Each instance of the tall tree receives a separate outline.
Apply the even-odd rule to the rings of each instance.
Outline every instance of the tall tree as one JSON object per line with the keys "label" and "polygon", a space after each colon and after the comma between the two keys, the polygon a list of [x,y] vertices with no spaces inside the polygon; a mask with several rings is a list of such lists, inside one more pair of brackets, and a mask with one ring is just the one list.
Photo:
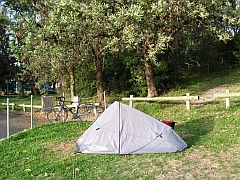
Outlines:
{"label": "tall tree", "polygon": [[[39,8],[43,6],[43,2],[41,0],[37,1],[25,0],[27,1],[18,1],[12,0],[14,1],[4,1],[4,2],[3,6],[7,8],[4,14],[2,14],[8,22],[8,27],[7,25],[8,30],[11,34],[11,44],[10,42],[11,48],[11,52],[13,55],[16,61],[16,63],[14,63],[18,69],[18,71],[15,71],[18,84],[19,87],[21,87],[21,80],[26,80],[32,87],[34,95],[35,94],[39,94],[39,90],[35,85],[34,77],[32,75],[32,71],[29,70],[27,60],[29,60],[29,56],[27,56],[31,53],[24,48],[25,44],[25,42],[24,38],[29,34],[30,34],[33,29],[30,25],[35,22],[36,18],[40,11]],[[23,92],[24,92],[22,88],[20,88],[19,93],[20,96],[23,96]]]}
{"label": "tall tree", "polygon": [[[115,23],[109,19],[114,13],[112,8],[109,4],[105,4],[101,1],[80,2],[71,0],[66,1],[60,0],[52,2],[48,2],[48,6],[50,7],[51,11],[48,16],[48,17],[40,21],[42,28],[40,28],[38,32],[39,42],[43,39],[46,41],[42,43],[34,46],[35,52],[40,52],[43,45],[45,48],[44,60],[49,59],[52,64],[53,69],[62,71],[66,70],[70,76],[71,92],[72,96],[75,95],[75,78],[74,72],[77,66],[87,66],[88,63],[94,63],[96,80],[96,86],[99,102],[103,104],[103,81],[102,77],[103,59],[107,51],[112,48],[111,43],[114,39],[114,35],[116,34],[113,23]],[[37,54],[36,58],[40,58]]]}
{"label": "tall tree", "polygon": [[18,74],[19,72],[19,67],[16,63],[16,59],[13,54],[13,53],[10,48],[10,39],[12,39],[11,28],[11,23],[10,19],[11,14],[7,13],[7,9],[3,6],[2,7],[3,3],[2,1],[1,8],[0,20],[1,42],[1,48],[0,52],[1,60],[1,69],[2,67],[1,75],[3,78],[2,79],[2,83],[5,83],[5,78],[11,78],[16,80],[18,87],[18,93],[19,97],[23,97],[24,96],[24,92],[23,85],[21,79]]}
{"label": "tall tree", "polygon": [[6,23],[5,19],[0,16],[0,68],[0,74],[2,78],[1,79],[0,83],[1,91],[4,86],[5,82],[5,77],[10,74],[10,72],[7,67],[8,67],[8,54],[7,50],[8,46],[8,38],[9,38],[6,31],[5,24]]}
{"label": "tall tree", "polygon": [[[51,12],[45,21],[43,30],[45,38],[48,43],[51,38],[53,44],[49,45],[55,49],[50,51],[54,53],[55,57],[51,56],[51,62],[58,62],[53,60],[57,58],[61,68],[65,64],[68,73],[71,75],[71,69],[73,73],[76,66],[86,66],[90,63],[93,63],[95,67],[96,87],[98,96],[98,101],[103,104],[103,80],[102,78],[103,74],[102,70],[105,56],[110,50],[115,51],[119,50],[115,47],[116,36],[118,31],[115,27],[113,19],[115,18],[115,13],[121,6],[113,2],[105,3],[105,1],[97,1],[95,0],[87,2],[69,0],[67,1],[59,0],[59,1],[47,4],[51,7]],[[71,78],[71,82],[74,82],[74,78]],[[75,91],[71,88],[71,92]]]}
{"label": "tall tree", "polygon": [[188,31],[195,27],[201,26],[216,36],[221,40],[225,40],[229,38],[231,34],[231,32],[224,29],[222,24],[228,21],[228,25],[236,22],[235,12],[231,4],[227,1],[220,1],[216,0],[212,1],[177,0],[179,1],[164,0],[154,1],[142,1],[137,3],[131,4],[125,9],[124,16],[126,24],[123,35],[125,42],[131,45],[130,48],[134,47],[141,56],[145,63],[146,79],[148,87],[148,97],[154,97],[157,93],[154,80],[153,66],[162,62],[157,62],[156,55],[163,52],[168,48],[173,49],[178,47],[178,40],[179,32],[184,31]]}
{"label": "tall tree", "polygon": [[125,48],[132,51],[134,49],[140,56],[145,65],[145,72],[148,89],[148,96],[153,97],[157,95],[156,85],[154,79],[154,66],[161,64],[162,62],[156,58],[157,54],[163,53],[168,49],[178,48],[180,33],[194,29],[203,28],[216,35],[223,40],[228,39],[231,33],[224,24],[230,25],[236,23],[233,7],[227,0],[223,1],[214,0],[210,1],[203,0],[199,1],[190,0],[166,1],[160,0],[156,1],[154,0],[150,1],[144,0],[140,2],[118,0],[120,1],[93,0],[89,1],[73,0],[58,0],[54,1],[46,0],[24,0],[20,1],[10,1],[10,7],[15,10],[15,14],[16,18],[13,22],[13,32],[16,42],[14,48],[16,57],[24,68],[25,72],[30,72],[32,76],[35,76],[40,84],[47,82],[56,80],[60,78],[65,83],[66,73],[70,79],[71,96],[75,96],[75,75],[76,67],[83,67],[92,62],[95,66],[96,86],[97,92],[99,96],[99,102],[103,103],[103,86],[102,71],[106,54],[110,52],[120,52]]}

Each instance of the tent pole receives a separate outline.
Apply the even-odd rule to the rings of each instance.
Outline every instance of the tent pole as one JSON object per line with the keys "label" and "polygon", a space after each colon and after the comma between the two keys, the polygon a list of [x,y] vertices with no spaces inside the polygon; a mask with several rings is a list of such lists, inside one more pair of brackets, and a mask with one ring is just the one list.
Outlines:
{"label": "tent pole", "polygon": [[120,102],[118,102],[119,104],[119,111],[117,112],[119,112],[118,116],[119,122],[119,148],[118,153],[120,156],[120,135],[121,137],[120,132]]}

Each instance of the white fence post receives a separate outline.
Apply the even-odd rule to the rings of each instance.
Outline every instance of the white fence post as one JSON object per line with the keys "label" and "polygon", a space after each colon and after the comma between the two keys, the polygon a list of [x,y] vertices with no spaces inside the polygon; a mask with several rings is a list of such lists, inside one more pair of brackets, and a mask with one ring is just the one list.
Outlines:
{"label": "white fence post", "polygon": [[240,92],[230,93],[230,91],[228,90],[226,90],[226,93],[216,94],[214,94],[214,97],[217,98],[225,98],[226,105],[226,109],[230,108],[230,98],[233,97],[240,97]]}
{"label": "white fence post", "polygon": [[9,138],[10,134],[10,128],[9,115],[9,98],[7,98],[7,138]]}
{"label": "white fence post", "polygon": [[[132,107],[133,107],[133,101],[131,99],[130,102],[129,106]],[[133,95],[130,95],[130,98],[133,98]]]}
{"label": "white fence post", "polygon": [[[226,100],[226,108],[227,110],[230,106],[230,97],[227,97]],[[229,93],[231,91],[227,90],[226,89],[226,93]]]}
{"label": "white fence post", "polygon": [[106,94],[104,90],[104,107],[106,111]]}
{"label": "white fence post", "polygon": [[31,130],[33,126],[33,95],[31,95]]}
{"label": "white fence post", "polygon": [[[186,102],[186,106],[187,110],[190,110],[190,100],[187,100]],[[187,98],[189,95],[190,97],[190,93],[186,93]]]}

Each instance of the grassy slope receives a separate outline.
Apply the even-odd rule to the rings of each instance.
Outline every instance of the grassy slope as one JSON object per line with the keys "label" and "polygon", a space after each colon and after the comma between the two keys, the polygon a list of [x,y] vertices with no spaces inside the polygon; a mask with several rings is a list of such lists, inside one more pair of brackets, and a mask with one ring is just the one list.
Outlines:
{"label": "grassy slope", "polygon": [[[215,101],[206,104],[193,106],[190,112],[186,110],[184,104],[172,103],[141,103],[135,104],[136,108],[153,116],[159,119],[167,119],[179,122],[176,125],[175,131],[188,143],[189,147],[181,153],[161,154],[128,155],[124,156],[112,155],[102,155],[76,154],[75,143],[77,139],[92,123],[87,122],[81,123],[77,122],[61,123],[46,125],[42,125],[17,134],[10,138],[0,142],[0,179],[85,179],[172,179],[237,179],[240,177],[239,170],[240,166],[239,155],[239,131],[240,123],[239,119],[240,113],[239,106],[239,102],[236,98],[231,104],[231,108],[226,111],[224,101]],[[188,79],[187,83],[177,90],[169,92],[169,94],[179,95],[188,92],[192,94],[202,94],[210,88],[217,86],[225,86],[229,87],[231,91],[237,90],[240,84],[238,79],[240,71],[234,70],[235,71],[226,72],[222,75],[216,75],[205,77]]]}

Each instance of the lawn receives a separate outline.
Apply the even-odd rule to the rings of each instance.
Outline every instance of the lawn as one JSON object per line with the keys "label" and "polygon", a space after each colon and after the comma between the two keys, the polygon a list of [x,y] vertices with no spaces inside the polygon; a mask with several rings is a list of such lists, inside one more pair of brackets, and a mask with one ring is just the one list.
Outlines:
{"label": "lawn", "polygon": [[[82,154],[76,153],[76,141],[81,135],[91,124],[91,122],[71,122],[40,125],[26,131],[18,133],[10,138],[0,141],[0,179],[7,179],[11,180],[18,179],[92,179],[165,179],[239,179],[240,160],[239,156],[240,144],[239,138],[240,126],[240,116],[239,101],[236,97],[231,100],[231,109],[225,109],[225,104],[223,100],[215,100],[211,102],[192,105],[191,110],[187,111],[183,103],[176,103],[164,102],[160,103],[154,102],[149,103],[143,102],[134,103],[134,107],[158,119],[163,119],[176,121],[175,130],[190,147],[179,153],[146,154],[138,155],[104,155]],[[199,78],[196,77],[186,80],[185,84],[179,85],[179,89],[173,90],[165,95],[174,94],[178,95],[188,92],[192,94],[204,95],[205,92],[212,88],[220,86],[229,87],[232,92],[237,90],[240,86],[238,79],[240,71],[236,71]]]}

